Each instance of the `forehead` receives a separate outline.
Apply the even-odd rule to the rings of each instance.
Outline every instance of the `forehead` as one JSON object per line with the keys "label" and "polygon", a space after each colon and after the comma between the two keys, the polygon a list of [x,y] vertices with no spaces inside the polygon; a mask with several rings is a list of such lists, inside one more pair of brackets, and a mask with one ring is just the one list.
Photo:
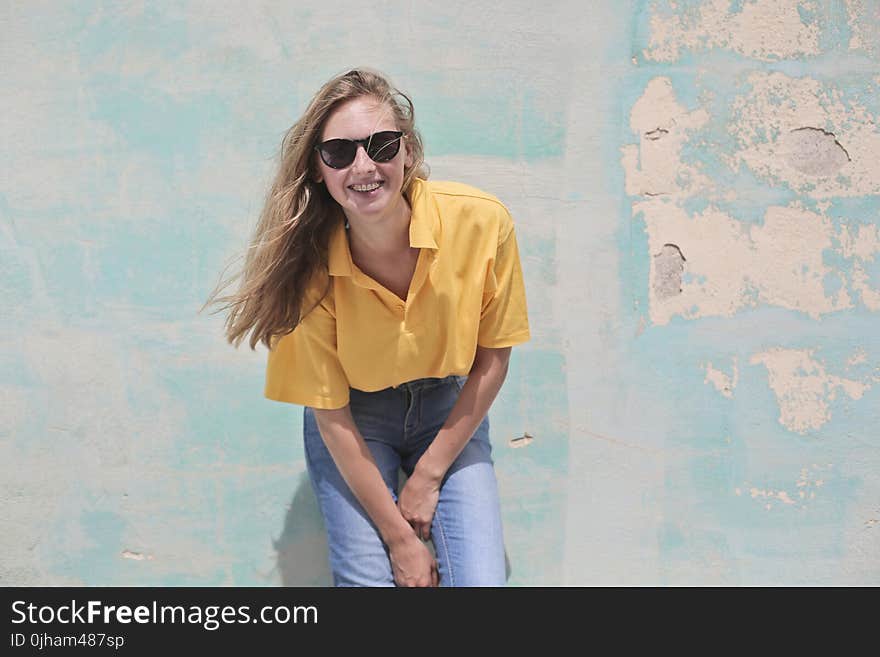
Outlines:
{"label": "forehead", "polygon": [[366,137],[375,132],[386,130],[397,130],[397,126],[393,115],[389,107],[373,98],[367,97],[361,97],[344,102],[331,113],[324,126],[321,137],[322,140],[341,138],[352,139],[358,139]]}

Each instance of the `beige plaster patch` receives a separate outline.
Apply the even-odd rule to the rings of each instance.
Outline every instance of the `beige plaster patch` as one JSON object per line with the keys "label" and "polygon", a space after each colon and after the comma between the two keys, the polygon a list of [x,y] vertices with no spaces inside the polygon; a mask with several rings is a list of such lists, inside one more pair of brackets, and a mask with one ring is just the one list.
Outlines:
{"label": "beige plaster patch", "polygon": [[858,293],[863,304],[869,309],[873,311],[880,311],[880,290],[873,288],[869,282],[869,277],[861,264],[857,262],[853,265],[852,272],[852,276],[853,286]]}
{"label": "beige plaster patch", "polygon": [[689,196],[710,185],[711,181],[694,167],[684,164],[681,160],[681,148],[688,138],[688,132],[703,127],[710,117],[704,109],[689,111],[677,102],[670,79],[663,77],[651,79],[642,95],[633,106],[630,116],[630,128],[639,135],[639,144],[626,145],[622,149],[622,162],[626,173],[626,192],[630,195],[657,196]]}
{"label": "beige plaster patch", "polygon": [[784,182],[796,191],[817,199],[839,196],[860,196],[880,193],[880,131],[877,117],[855,101],[845,102],[840,90],[810,78],[793,78],[781,73],[756,72],[749,76],[750,91],[735,99],[732,108],[734,118],[727,127],[739,146],[733,154],[721,156],[733,169],[744,164],[758,175],[774,183]]}
{"label": "beige plaster patch", "polygon": [[849,226],[843,225],[839,236],[842,255],[847,258],[858,258],[864,261],[874,260],[875,255],[880,254],[880,228],[872,224],[857,225],[851,233]]}
{"label": "beige plaster patch", "polygon": [[876,57],[880,51],[876,31],[876,27],[880,19],[880,5],[876,1],[854,0],[844,0],[846,7],[848,20],[851,36],[848,46],[850,50],[862,51]]}
{"label": "beige plaster patch", "polygon": [[812,466],[802,468],[798,478],[794,483],[793,489],[783,489],[758,487],[748,482],[734,489],[735,495],[741,498],[744,494],[763,505],[765,509],[770,510],[777,504],[781,503],[786,506],[806,509],[816,497],[817,490],[824,485],[824,480],[833,468],[833,464],[820,465],[812,464]]}
{"label": "beige plaster patch", "polygon": [[661,15],[655,6],[650,19],[650,42],[643,54],[647,59],[664,62],[671,62],[679,58],[682,50],[701,51],[716,48],[728,50],[763,61],[770,61],[819,54],[819,28],[815,22],[804,23],[798,8],[815,9],[818,3],[793,0],[747,0],[739,12],[731,11],[731,0],[707,0],[695,11],[682,9],[671,15]]}
{"label": "beige plaster patch", "polygon": [[[835,296],[826,296],[824,278],[830,274],[845,280],[844,274],[831,269],[823,262],[823,250],[832,248],[833,226],[828,218],[795,205],[768,208],[763,225],[741,222],[721,211],[712,207],[691,217],[680,207],[661,198],[634,203],[633,212],[643,214],[648,235],[650,253],[656,254],[667,244],[677,245],[685,260],[680,294],[668,296],[651,295],[649,312],[652,323],[664,325],[676,314],[689,319],[708,316],[731,316],[740,309],[762,303],[803,312],[814,318],[830,312],[852,307],[845,285],[841,285]],[[655,290],[655,259],[651,258],[649,289]]]}
{"label": "beige plaster patch", "polygon": [[738,374],[737,359],[733,358],[733,373],[731,377],[722,371],[714,368],[712,363],[708,362],[703,365],[706,375],[704,382],[706,384],[710,383],[723,395],[728,398],[731,398],[738,381]]}
{"label": "beige plaster patch", "polygon": [[865,383],[832,375],[827,372],[823,364],[812,357],[815,350],[799,350],[777,348],[754,354],[749,362],[753,364],[762,364],[767,368],[769,384],[775,395],[780,408],[779,422],[788,429],[802,434],[819,428],[831,419],[829,402],[835,400],[839,388],[853,400],[860,399],[872,385]]}
{"label": "beige plaster patch", "polygon": [[850,367],[861,364],[866,363],[867,359],[867,352],[863,349],[858,349],[855,354],[848,359],[846,363],[847,367]]}
{"label": "beige plaster patch", "polygon": [[841,252],[845,257],[855,259],[852,268],[852,282],[854,290],[858,293],[863,304],[872,311],[880,311],[880,289],[876,289],[870,284],[869,277],[865,270],[864,265],[872,261],[880,252],[880,229],[875,225],[866,224],[857,226],[852,232],[848,226],[843,226],[838,239],[841,244]]}
{"label": "beige plaster patch", "polygon": [[[807,210],[800,204],[768,207],[763,226],[741,221],[713,207],[691,217],[680,206],[679,201],[697,195],[710,201],[728,197],[734,193],[722,191],[696,167],[682,162],[681,148],[710,118],[704,110],[689,111],[677,101],[669,78],[652,78],[631,111],[630,126],[639,136],[639,143],[623,146],[622,156],[627,194],[644,198],[633,204],[633,213],[644,216],[650,249],[650,321],[665,325],[672,317],[730,316],[742,308],[763,303],[800,311],[814,318],[854,306],[849,290],[870,310],[880,310],[880,290],[873,289],[863,266],[880,252],[880,233],[875,225],[846,222],[836,234],[831,220],[824,214],[831,202],[827,199],[817,201],[818,212]],[[791,139],[780,141],[780,160],[793,176],[813,176],[823,168],[854,167],[837,143],[836,137],[819,128],[793,129]],[[846,259],[856,259],[852,267],[834,268],[824,263],[823,251],[836,250]],[[826,296],[826,282],[838,281],[837,292]]]}

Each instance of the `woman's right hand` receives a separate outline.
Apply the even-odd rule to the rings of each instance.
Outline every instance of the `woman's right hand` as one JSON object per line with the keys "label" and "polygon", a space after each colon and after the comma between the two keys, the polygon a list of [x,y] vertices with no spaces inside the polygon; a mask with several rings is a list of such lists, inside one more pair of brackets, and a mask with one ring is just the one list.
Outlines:
{"label": "woman's right hand", "polygon": [[416,535],[413,531],[402,540],[389,546],[390,559],[395,583],[401,587],[437,587],[439,583],[438,566],[427,547]]}

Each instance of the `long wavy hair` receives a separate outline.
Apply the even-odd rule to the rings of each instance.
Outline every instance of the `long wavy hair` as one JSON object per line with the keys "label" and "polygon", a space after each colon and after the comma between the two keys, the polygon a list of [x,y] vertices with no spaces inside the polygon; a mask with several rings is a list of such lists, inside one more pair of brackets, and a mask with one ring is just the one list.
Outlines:
{"label": "long wavy hair", "polygon": [[[318,167],[314,146],[319,142],[325,124],[332,112],[345,101],[361,97],[372,97],[388,107],[394,116],[398,129],[405,134],[413,164],[404,168],[403,193],[407,193],[416,177],[427,178],[423,144],[415,125],[414,108],[409,96],[392,86],[386,75],[371,69],[357,68],[331,78],[316,94],[299,120],[286,132],[281,145],[279,168],[269,191],[240,272],[218,284],[203,307],[213,304],[223,304],[216,312],[229,311],[225,326],[226,339],[237,348],[250,332],[249,344],[253,350],[259,341],[271,349],[276,339],[294,330],[299,323],[329,292],[328,245],[333,229],[342,218],[342,210],[322,183],[316,182]],[[306,291],[317,282],[324,290],[309,308],[304,308]],[[218,295],[237,280],[239,284],[236,293],[225,296]]]}

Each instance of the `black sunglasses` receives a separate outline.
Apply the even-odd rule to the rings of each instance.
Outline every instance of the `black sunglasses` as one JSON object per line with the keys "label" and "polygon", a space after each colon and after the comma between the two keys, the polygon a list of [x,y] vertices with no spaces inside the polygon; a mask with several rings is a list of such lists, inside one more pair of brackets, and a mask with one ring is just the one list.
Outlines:
{"label": "black sunglasses", "polygon": [[398,153],[403,132],[397,131],[381,131],[373,134],[366,138],[354,140],[346,139],[333,139],[322,142],[314,147],[319,153],[324,163],[328,166],[335,169],[342,169],[351,165],[356,156],[358,145],[363,145],[367,154],[373,161],[381,163],[391,161]]}

